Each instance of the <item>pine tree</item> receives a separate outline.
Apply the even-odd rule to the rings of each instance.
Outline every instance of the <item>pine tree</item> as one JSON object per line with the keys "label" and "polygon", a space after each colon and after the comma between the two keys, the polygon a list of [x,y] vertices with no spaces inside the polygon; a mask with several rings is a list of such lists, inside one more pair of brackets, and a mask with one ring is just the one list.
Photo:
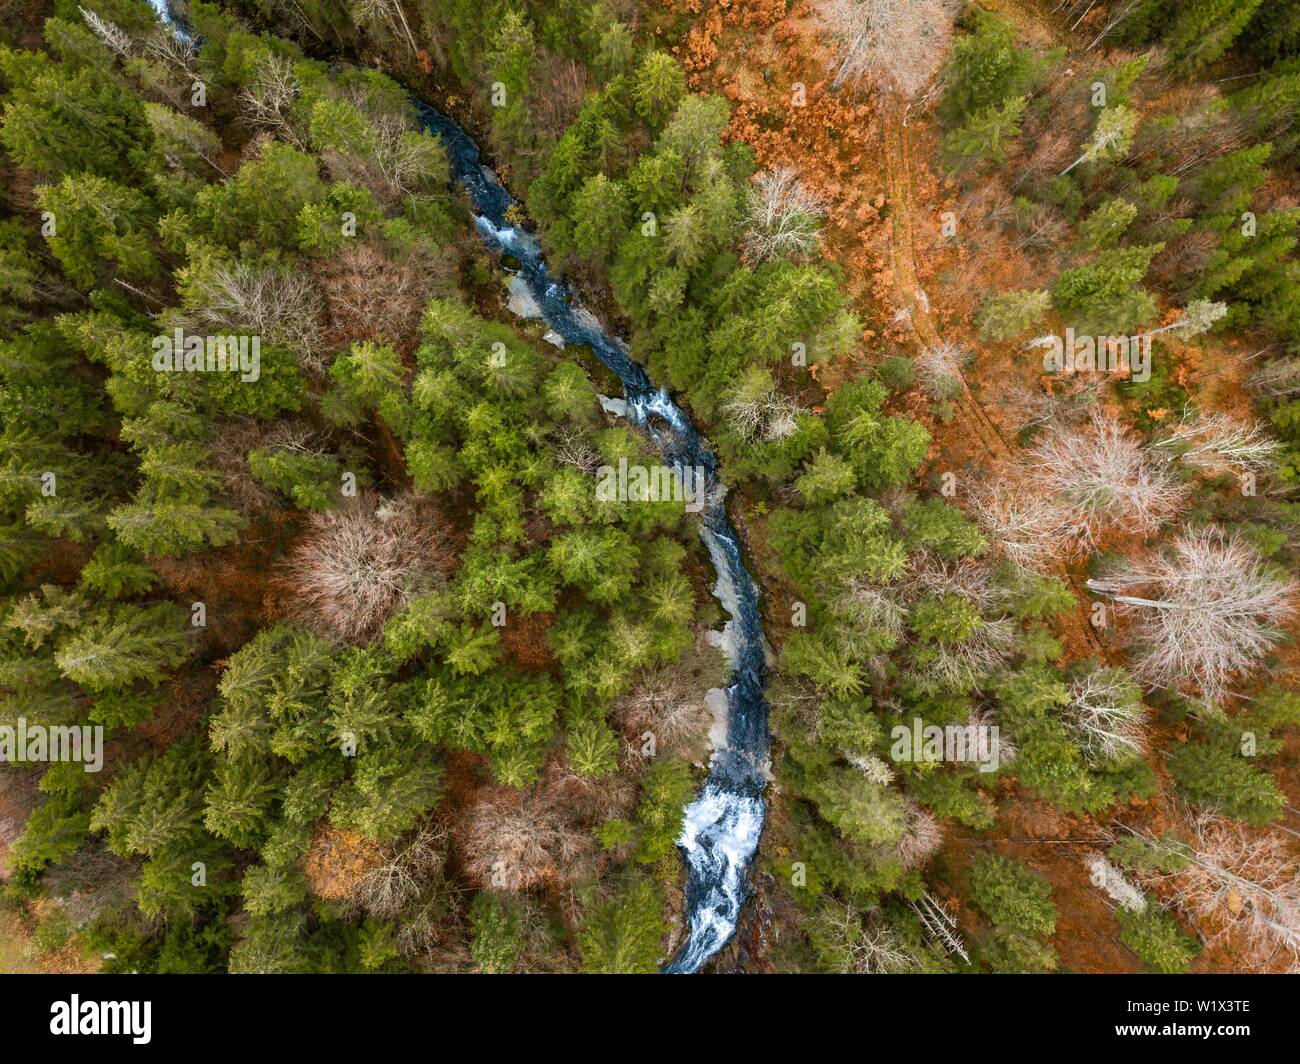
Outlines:
{"label": "pine tree", "polygon": [[531,72],[536,50],[533,28],[525,15],[512,7],[506,7],[486,58],[492,75],[492,81],[503,88],[505,95],[503,105],[493,105],[492,122],[494,139],[504,148],[519,151],[531,143],[533,136],[529,126],[528,98],[531,87]]}
{"label": "pine tree", "polygon": [[1054,306],[1079,332],[1099,336],[1128,334],[1155,316],[1156,306],[1152,297],[1139,286],[1146,273],[1150,260],[1164,248],[1162,244],[1103,251],[1093,262],[1065,270],[1058,276],[1051,289]]}
{"label": "pine tree", "polygon": [[488,892],[479,892],[471,903],[469,917],[471,937],[470,952],[480,971],[486,974],[498,974],[509,972],[516,964],[525,944],[524,935],[517,904],[514,900]]}
{"label": "pine tree", "polygon": [[443,773],[441,761],[429,748],[405,738],[395,738],[392,742],[372,744],[358,755],[351,783],[340,788],[331,806],[331,822],[381,840],[391,840],[408,831],[437,804],[441,796]]}
{"label": "pine tree", "polygon": [[1051,296],[1046,290],[1021,290],[995,293],[986,298],[979,311],[980,337],[985,340],[1007,340],[1022,335],[1041,321],[1050,308]]}
{"label": "pine tree", "polygon": [[948,129],[966,124],[975,113],[998,107],[1011,99],[1025,95],[1037,73],[1037,65],[1030,50],[1016,48],[1014,28],[1004,19],[990,11],[974,8],[970,34],[955,39],[943,76],[944,93],[938,111]]}
{"label": "pine tree", "polygon": [[1174,917],[1148,894],[1143,909],[1136,910],[1120,907],[1115,914],[1121,933],[1121,941],[1136,953],[1148,971],[1164,975],[1185,973],[1201,951],[1199,943],[1193,938],[1182,933]]}
{"label": "pine tree", "polygon": [[60,670],[65,676],[94,692],[124,687],[139,680],[158,684],[165,676],[167,670],[179,666],[189,655],[189,629],[185,612],[169,604],[146,605],[119,604],[96,615],[59,643],[55,658]]}
{"label": "pine tree", "polygon": [[1058,913],[1051,901],[1052,888],[1045,878],[1020,863],[995,854],[979,854],[972,863],[970,874],[972,900],[995,924],[1036,935],[1049,936],[1055,932]]}
{"label": "pine tree", "polygon": [[572,242],[579,253],[589,257],[600,267],[609,262],[618,244],[626,234],[629,207],[624,187],[600,173],[585,182],[574,198],[572,212],[576,221]]}
{"label": "pine tree", "polygon": [[265,762],[247,758],[235,759],[227,757],[218,762],[211,787],[207,793],[204,824],[211,833],[243,849],[253,849],[266,832],[272,816],[271,805],[279,789]]}
{"label": "pine tree", "polygon": [[558,421],[569,420],[581,423],[591,423],[599,406],[596,391],[590,379],[577,363],[561,362],[552,368],[542,385],[548,413]]}
{"label": "pine tree", "polygon": [[900,794],[884,785],[879,779],[873,779],[856,766],[828,765],[807,782],[804,791],[816,806],[819,814],[847,839],[862,846],[869,847],[896,843],[904,833],[905,823],[903,800]]}
{"label": "pine tree", "polygon": [[154,856],[171,847],[194,842],[202,834],[203,794],[210,758],[199,737],[189,737],[174,743],[150,762],[136,761],[119,773],[97,801],[91,820],[91,830],[108,832],[108,847],[121,856],[135,855]]}
{"label": "pine tree", "polygon": [[1263,0],[1189,0],[1178,6],[1177,15],[1164,39],[1177,66],[1190,73],[1200,70],[1219,59],[1246,27]]}
{"label": "pine tree", "polygon": [[1272,145],[1264,143],[1238,149],[1208,163],[1197,171],[1190,183],[1190,188],[1201,205],[1211,212],[1239,213],[1249,207],[1253,192],[1268,178],[1266,164],[1272,153]]}
{"label": "pine tree", "polygon": [[1027,100],[1026,96],[1018,96],[999,104],[991,105],[970,115],[963,124],[946,134],[942,143],[942,151],[949,167],[955,169],[972,161],[990,160],[999,163],[1006,160],[1006,143],[1020,134],[1020,123]]}
{"label": "pine tree", "polygon": [[662,940],[666,930],[663,920],[664,897],[653,880],[638,877],[609,900],[593,904],[586,914],[578,934],[583,971],[594,974],[649,974],[657,971]]}
{"label": "pine tree", "polygon": [[60,184],[41,187],[37,193],[38,207],[54,216],[56,226],[49,240],[51,251],[69,277],[80,286],[88,289],[117,275],[131,280],[150,279],[159,269],[151,239],[154,217],[148,201],[141,193],[94,174],[65,175]]}
{"label": "pine tree", "polygon": [[1261,826],[1277,820],[1287,801],[1269,773],[1254,765],[1235,750],[1217,742],[1188,742],[1179,745],[1167,755],[1167,764],[1181,794],[1191,802],[1253,825]]}
{"label": "pine tree", "polygon": [[686,92],[686,81],[685,74],[680,65],[673,57],[664,52],[654,51],[646,56],[635,75],[633,93],[638,114],[653,128],[659,128],[673,111]]}
{"label": "pine tree", "polygon": [[308,450],[284,448],[256,448],[248,453],[247,460],[253,476],[263,484],[290,497],[298,508],[310,510],[326,510],[335,500],[342,468],[339,462],[333,455]]}
{"label": "pine tree", "polygon": [[1100,250],[1116,245],[1139,211],[1134,204],[1117,197],[1111,197],[1104,201],[1079,224],[1080,234],[1086,246],[1093,250]]}
{"label": "pine tree", "polygon": [[1140,117],[1134,110],[1122,105],[1114,105],[1102,110],[1092,134],[1081,155],[1061,172],[1063,177],[1082,163],[1118,160],[1126,155],[1131,147]]}
{"label": "pine tree", "polygon": [[13,874],[34,873],[51,864],[58,864],[79,850],[84,844],[91,829],[90,818],[80,795],[56,794],[46,798],[28,817],[22,833],[13,845]]}
{"label": "pine tree", "polygon": [[602,721],[584,719],[574,723],[567,731],[566,750],[571,766],[578,775],[587,778],[597,778],[609,775],[617,770],[618,740],[612,730]]}
{"label": "pine tree", "polygon": [[658,757],[643,771],[640,781],[641,794],[637,810],[639,833],[636,857],[640,863],[654,864],[672,851],[681,832],[685,807],[693,797],[694,787],[689,764],[682,759],[669,757]]}
{"label": "pine tree", "polygon": [[927,547],[943,558],[954,561],[962,557],[982,555],[989,546],[976,525],[957,509],[941,499],[929,499],[910,504],[904,512],[902,522],[906,546],[912,551]]}
{"label": "pine tree", "polygon": [[[1260,77],[1245,88],[1228,97],[1228,102],[1235,112],[1243,116],[1257,139],[1271,143],[1274,148],[1273,157],[1280,161],[1293,157],[1300,144],[1300,130],[1296,129],[1293,117],[1300,108],[1300,59],[1293,57],[1261,72]],[[1300,15],[1296,26],[1300,29]]]}
{"label": "pine tree", "polygon": [[89,69],[73,70],[50,61],[46,55],[7,51],[0,55],[0,70],[9,89],[0,130],[0,142],[21,167],[55,180],[84,170],[131,188],[148,187],[147,168],[154,141],[140,100],[118,80]]}
{"label": "pine tree", "polygon": [[116,508],[106,521],[121,543],[148,556],[171,556],[202,548],[224,546],[238,538],[238,531],[244,523],[236,512],[223,506],[179,501],[159,500],[138,502]]}
{"label": "pine tree", "polygon": [[635,42],[631,31],[624,22],[613,20],[606,26],[600,36],[596,65],[606,82],[630,72],[635,58]]}

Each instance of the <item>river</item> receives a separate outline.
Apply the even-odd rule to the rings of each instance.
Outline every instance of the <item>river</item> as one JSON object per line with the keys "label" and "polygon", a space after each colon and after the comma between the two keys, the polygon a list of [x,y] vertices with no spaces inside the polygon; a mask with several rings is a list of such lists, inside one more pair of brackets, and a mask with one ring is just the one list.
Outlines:
{"label": "river", "polygon": [[[703,468],[707,500],[699,516],[699,531],[717,575],[713,593],[729,616],[721,642],[728,656],[729,682],[725,690],[728,713],[725,745],[714,751],[708,777],[698,797],[686,809],[679,845],[687,865],[686,909],[689,929],[685,943],[663,970],[669,973],[695,973],[724,947],[735,933],[741,908],[749,893],[748,874],[762,832],[769,751],[768,709],[763,692],[765,649],[756,586],[744,564],[740,541],[725,512],[725,493],[713,449],[664,389],[656,387],[619,338],[608,334],[562,280],[551,275],[538,241],[506,218],[515,202],[483,160],[477,143],[453,120],[419,98],[412,97],[422,126],[444,143],[454,180],[464,186],[473,206],[479,235],[490,249],[513,260],[511,284],[517,296],[522,285],[530,299],[512,299],[512,304],[533,304],[523,313],[541,317],[552,331],[547,338],[559,345],[585,345],[621,380],[627,417],[647,431],[665,462],[682,471]],[[188,29],[172,13],[166,0],[149,1],[176,35],[189,42]]]}

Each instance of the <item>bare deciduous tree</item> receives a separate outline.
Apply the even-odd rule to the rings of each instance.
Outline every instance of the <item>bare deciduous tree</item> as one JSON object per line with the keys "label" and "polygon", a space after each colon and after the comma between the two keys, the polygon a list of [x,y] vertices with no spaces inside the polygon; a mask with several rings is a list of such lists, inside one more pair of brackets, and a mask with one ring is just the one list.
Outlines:
{"label": "bare deciduous tree", "polygon": [[78,9],[89,29],[112,51],[122,57],[127,57],[132,54],[135,42],[129,34],[115,23],[104,19],[95,12],[80,6]]}
{"label": "bare deciduous tree", "polygon": [[960,641],[928,644],[920,685],[930,690],[961,690],[973,685],[1005,665],[1019,646],[1019,626],[1009,618],[985,619],[973,633]]}
{"label": "bare deciduous tree", "polygon": [[741,245],[747,261],[757,263],[777,258],[807,255],[816,250],[820,226],[819,220],[825,213],[824,201],[801,183],[793,167],[781,167],[761,173],[756,184],[748,192]]}
{"label": "bare deciduous tree", "polygon": [[387,28],[395,34],[400,33],[410,47],[412,54],[416,54],[419,50],[399,0],[354,0],[351,10],[352,16],[359,24],[372,28]]}
{"label": "bare deciduous tree", "polygon": [[429,881],[441,872],[446,858],[447,833],[442,828],[422,828],[399,844],[388,848],[381,863],[369,869],[357,884],[349,902],[371,914],[386,919],[394,918],[422,893]]}
{"label": "bare deciduous tree", "polygon": [[1291,396],[1300,391],[1300,357],[1292,356],[1269,359],[1251,373],[1249,380],[1249,388],[1257,394],[1269,397]]}
{"label": "bare deciduous tree", "polygon": [[255,127],[266,129],[283,136],[295,146],[301,149],[306,147],[305,141],[289,119],[290,108],[300,93],[300,86],[289,59],[270,52],[261,63],[251,84],[239,93],[238,100],[242,119]]}
{"label": "bare deciduous tree", "polygon": [[912,570],[900,587],[905,598],[912,601],[925,598],[940,599],[950,596],[968,600],[983,619],[972,632],[960,640],[926,643],[923,649],[925,665],[917,671],[919,684],[930,689],[964,689],[1005,665],[1019,644],[1019,626],[1010,618],[998,615],[997,603],[988,565],[981,560],[967,559],[958,563],[948,563],[925,551],[914,557]]}
{"label": "bare deciduous tree", "polygon": [[970,558],[950,563],[929,550],[921,550],[912,557],[907,575],[901,586],[906,597],[913,599],[926,596],[939,597],[950,594],[958,595],[974,603],[982,615],[992,612],[995,594],[989,567],[983,560]]}
{"label": "bare deciduous tree", "polygon": [[975,518],[999,554],[1016,565],[1026,569],[1041,570],[1059,554],[1058,532],[1069,520],[1067,509],[1062,502],[1035,489],[1014,478],[1017,474],[1009,476],[992,476],[980,483],[970,497]]}
{"label": "bare deciduous tree", "polygon": [[645,733],[653,734],[657,753],[701,746],[713,719],[704,700],[688,681],[688,677],[678,668],[662,667],[650,672],[627,694],[617,700],[613,711],[629,738],[629,746],[639,753]]}
{"label": "bare deciduous tree", "polygon": [[1084,856],[1083,862],[1089,871],[1091,881],[1113,901],[1122,908],[1132,912],[1142,913],[1147,907],[1147,901],[1144,892],[1129,880],[1127,876],[1102,853],[1095,851]]}
{"label": "bare deciduous tree", "polygon": [[233,419],[223,426],[222,446],[211,448],[212,465],[222,476],[224,494],[242,515],[249,517],[264,515],[280,505],[279,496],[262,484],[252,475],[247,458],[249,451],[266,446],[278,446],[281,441],[298,441],[318,454],[326,451],[322,437],[320,450],[310,441],[316,438],[312,429],[305,423],[290,421],[278,422],[269,432],[267,421],[251,418]]}
{"label": "bare deciduous tree", "polygon": [[391,502],[369,493],[354,500],[346,508],[313,514],[306,534],[287,556],[287,573],[293,593],[292,611],[304,623],[332,637],[355,642],[373,638],[387,618],[412,595],[437,584],[449,568],[446,527],[439,513],[427,502],[408,495]]}
{"label": "bare deciduous tree", "polygon": [[971,358],[971,352],[954,342],[942,340],[938,343],[924,347],[915,359],[916,372],[924,389],[935,399],[953,399],[960,393],[963,370]]}
{"label": "bare deciduous tree", "polygon": [[771,442],[786,438],[797,429],[797,417],[802,410],[796,403],[779,392],[769,380],[766,387],[751,387],[744,384],[723,407],[723,412],[730,420],[737,433],[748,442]]}
{"label": "bare deciduous tree", "polygon": [[1175,847],[1169,840],[1143,836],[1151,846],[1182,857],[1186,861],[1175,871],[1147,871],[1140,874],[1146,882],[1169,892],[1171,904],[1195,918],[1211,942],[1228,937],[1245,953],[1244,965],[1262,971],[1278,965],[1293,973],[1300,972],[1300,867],[1286,842],[1276,833],[1254,831],[1237,822],[1204,813],[1188,818],[1187,831],[1191,855]]}
{"label": "bare deciduous tree", "polygon": [[236,262],[219,264],[195,283],[184,314],[187,324],[197,332],[248,331],[295,350],[306,368],[318,371],[322,368],[323,339],[320,320],[324,306],[310,273],[303,271],[285,271],[240,259]]}
{"label": "bare deciduous tree", "polygon": [[197,52],[193,42],[187,38],[182,38],[168,30],[160,30],[145,38],[144,43],[145,52],[187,79],[198,78]]}
{"label": "bare deciduous tree", "polygon": [[1041,427],[1076,417],[1097,404],[1102,388],[1101,379],[1095,376],[1077,374],[1054,380],[1050,391],[1018,381],[1009,381],[999,405],[1010,429],[1017,433],[1031,427]]}
{"label": "bare deciduous tree", "polygon": [[1121,613],[1135,616],[1139,653],[1136,674],[1146,682],[1174,689],[1194,684],[1208,700],[1218,700],[1227,690],[1231,674],[1258,663],[1280,639],[1279,627],[1291,616],[1297,583],[1280,571],[1269,568],[1249,542],[1211,527],[1181,533],[1167,550],[1116,565],[1099,578],[1088,580],[1088,588],[1110,597]]}
{"label": "bare deciduous tree", "polygon": [[956,5],[946,0],[830,0],[820,7],[821,16],[834,42],[833,70],[835,87],[873,77],[888,88],[907,97],[916,96],[933,80],[947,53]]}
{"label": "bare deciduous tree", "polygon": [[913,799],[904,798],[903,806],[906,828],[896,844],[899,856],[905,866],[909,868],[920,868],[942,846],[944,838],[943,828],[938,818]]}
{"label": "bare deciduous tree", "polygon": [[816,912],[814,937],[827,945],[826,958],[834,957],[840,974],[885,974],[906,972],[917,969],[917,960],[894,928],[876,912],[863,913],[850,903],[830,901]]}
{"label": "bare deciduous tree", "polygon": [[597,877],[604,857],[597,846],[593,829],[603,820],[625,814],[630,809],[634,794],[629,778],[616,775],[597,781],[581,779],[566,767],[563,758],[551,758],[544,767],[542,779],[527,792],[505,787],[490,787],[479,792],[455,827],[466,872],[480,887],[522,892],[546,884],[564,887]]}
{"label": "bare deciduous tree", "polygon": [[940,945],[946,953],[960,957],[969,965],[970,958],[958,931],[956,918],[926,890],[919,901],[910,901],[909,905],[916,914],[929,937]]}
{"label": "bare deciduous tree", "polygon": [[1100,762],[1114,761],[1140,754],[1146,749],[1148,738],[1146,723],[1147,714],[1141,703],[1139,689],[1122,669],[1097,667],[1088,670],[1071,681],[1069,688],[1070,702],[1061,710],[1064,721],[1089,759]]}
{"label": "bare deciduous tree", "polygon": [[543,50],[538,60],[534,84],[547,85],[547,91],[531,102],[537,129],[545,139],[559,139],[578,115],[587,94],[587,68],[570,57]]}
{"label": "bare deciduous tree", "polygon": [[1032,482],[1064,503],[1069,515],[1057,533],[1063,544],[1076,550],[1091,549],[1104,527],[1119,527],[1146,535],[1156,531],[1184,500],[1186,491],[1127,428],[1114,418],[1096,411],[1082,427],[1059,426],[1031,451],[1029,474]]}
{"label": "bare deciduous tree", "polygon": [[434,138],[420,135],[410,128],[405,116],[387,112],[371,117],[373,160],[381,175],[384,187],[379,191],[387,192],[389,198],[395,200],[416,195],[433,168],[440,150]]}
{"label": "bare deciduous tree", "polygon": [[983,732],[990,736],[990,746],[995,754],[999,765],[1009,765],[1018,755],[1018,748],[999,726],[995,712],[988,707],[975,705],[968,714],[967,727],[976,729],[976,733]]}
{"label": "bare deciduous tree", "polygon": [[1266,472],[1273,468],[1282,449],[1282,442],[1271,436],[1259,422],[1243,422],[1223,413],[1216,412],[1206,415],[1187,417],[1153,445],[1175,451],[1180,460],[1196,469],[1215,475],[1231,472]]}
{"label": "bare deciduous tree", "polygon": [[389,344],[400,353],[407,353],[417,344],[419,319],[431,297],[444,291],[447,285],[449,272],[447,261],[416,249],[396,259],[370,243],[347,241],[339,252],[315,265],[332,327],[331,341],[347,343],[363,340]]}
{"label": "bare deciduous tree", "polygon": [[555,448],[555,457],[560,464],[571,466],[590,475],[595,475],[603,461],[601,454],[595,446],[587,432],[581,426],[569,425],[556,429]]}
{"label": "bare deciduous tree", "polygon": [[902,635],[906,618],[906,610],[896,590],[881,586],[869,580],[857,578],[833,604],[832,609],[839,625],[840,637],[855,653],[868,654],[872,645],[878,641],[880,633],[885,633],[896,639]]}

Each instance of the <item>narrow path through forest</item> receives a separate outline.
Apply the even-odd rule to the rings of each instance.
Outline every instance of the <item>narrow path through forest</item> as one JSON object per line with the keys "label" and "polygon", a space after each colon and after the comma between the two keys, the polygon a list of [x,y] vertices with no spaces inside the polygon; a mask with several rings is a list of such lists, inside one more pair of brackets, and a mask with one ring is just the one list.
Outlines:
{"label": "narrow path through forest", "polygon": [[[909,136],[906,101],[898,100],[890,103],[882,116],[882,148],[887,178],[887,191],[891,214],[891,250],[896,297],[906,312],[920,348],[930,347],[944,342],[935,323],[928,296],[922,290],[916,275],[914,225],[915,204],[912,189]],[[988,411],[971,389],[963,372],[957,368],[957,379],[961,390],[957,400],[958,411],[995,465],[1016,460],[1014,447],[1007,440]],[[1057,575],[1069,584],[1080,607],[1064,623],[1073,636],[1092,648],[1102,661],[1113,665],[1118,655],[1099,638],[1092,623],[1091,598],[1079,576],[1071,571],[1062,558],[1056,561]]]}

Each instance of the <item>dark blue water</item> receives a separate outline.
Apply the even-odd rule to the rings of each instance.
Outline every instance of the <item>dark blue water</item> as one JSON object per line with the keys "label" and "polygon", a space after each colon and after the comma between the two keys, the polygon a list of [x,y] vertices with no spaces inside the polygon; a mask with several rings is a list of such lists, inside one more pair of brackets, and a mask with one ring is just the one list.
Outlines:
{"label": "dark blue water", "polygon": [[[740,910],[748,894],[748,871],[761,836],[769,743],[767,705],[763,695],[765,652],[756,588],[743,563],[738,537],[726,517],[716,458],[708,444],[664,390],[656,387],[619,338],[609,335],[579,303],[564,282],[551,276],[537,241],[507,221],[507,211],[515,202],[482,160],[478,146],[459,125],[423,101],[414,99],[422,126],[443,141],[455,180],[465,187],[475,210],[478,231],[489,248],[515,260],[514,281],[524,286],[547,324],[564,344],[586,345],[621,380],[628,417],[649,433],[665,462],[682,472],[704,470],[706,501],[700,515],[700,531],[718,578],[713,592],[730,617],[723,636],[730,663],[726,745],[714,753],[708,778],[698,798],[686,809],[679,843],[688,867],[686,898],[689,933],[686,943],[664,970],[671,973],[693,973],[725,946],[735,932]],[[187,27],[173,15],[167,0],[149,0],[161,18],[181,40],[192,43]]]}

